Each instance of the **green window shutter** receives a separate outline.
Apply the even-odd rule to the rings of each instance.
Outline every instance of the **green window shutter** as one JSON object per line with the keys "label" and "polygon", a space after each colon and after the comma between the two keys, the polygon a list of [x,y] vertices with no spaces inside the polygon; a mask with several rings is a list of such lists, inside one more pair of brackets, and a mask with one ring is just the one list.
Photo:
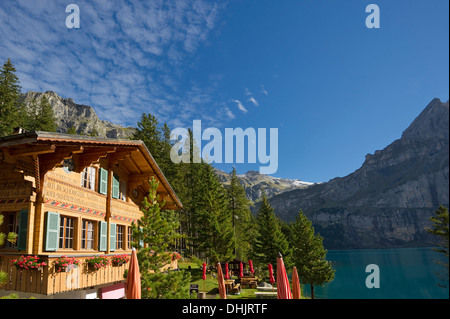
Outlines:
{"label": "green window shutter", "polygon": [[111,223],[110,226],[110,251],[115,251],[116,249],[116,230],[117,228],[115,223]]}
{"label": "green window shutter", "polygon": [[45,251],[56,251],[59,247],[59,237],[60,219],[60,215],[57,213],[51,212],[47,212],[45,221],[46,225],[45,240]]}
{"label": "green window shutter", "polygon": [[107,188],[108,180],[108,171],[102,168],[100,168],[99,173],[99,193],[105,195],[107,195],[107,191],[108,187]]}
{"label": "green window shutter", "polygon": [[28,210],[21,210],[19,214],[19,226],[18,235],[17,246],[18,250],[26,250],[27,235],[28,217]]}
{"label": "green window shutter", "polygon": [[102,220],[99,224],[99,251],[106,251],[107,249],[107,223],[103,221]]}
{"label": "green window shutter", "polygon": [[113,179],[112,196],[113,198],[118,199],[119,197],[119,177],[115,174],[113,174]]}

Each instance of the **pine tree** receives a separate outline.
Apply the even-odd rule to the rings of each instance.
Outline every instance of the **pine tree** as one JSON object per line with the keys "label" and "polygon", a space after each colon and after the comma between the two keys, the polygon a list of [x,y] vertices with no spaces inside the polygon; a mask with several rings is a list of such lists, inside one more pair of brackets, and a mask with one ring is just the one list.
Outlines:
{"label": "pine tree", "polygon": [[96,128],[93,128],[91,132],[90,131],[89,136],[94,137],[98,137],[98,132]]}
{"label": "pine tree", "polygon": [[161,127],[156,117],[150,114],[143,113],[140,120],[137,124],[138,127],[130,139],[137,140],[142,140],[152,155],[158,165],[171,185],[175,186],[175,190],[177,193],[177,187],[180,183],[179,182],[180,175],[179,172],[180,166],[173,163],[170,157],[170,152],[173,144],[170,138],[170,127],[165,122]]}
{"label": "pine tree", "polygon": [[41,97],[40,106],[36,119],[36,125],[34,129],[34,130],[52,132],[56,132],[57,128],[57,126],[55,116],[52,108],[46,96]]}
{"label": "pine tree", "polygon": [[266,265],[270,262],[272,265],[276,264],[276,258],[279,251],[283,256],[283,260],[287,268],[290,264],[291,251],[287,240],[281,229],[281,225],[279,220],[276,216],[272,207],[271,207],[265,194],[263,194],[261,206],[258,211],[256,219],[257,223],[257,235],[253,244],[253,254],[254,258],[257,263]]}
{"label": "pine tree", "polygon": [[77,132],[74,126],[73,125],[69,127],[67,131],[67,134],[76,135],[77,135]]}
{"label": "pine tree", "polygon": [[214,264],[219,261],[229,260],[233,258],[234,240],[231,215],[227,208],[227,204],[225,194],[225,190],[215,174],[213,169],[208,163],[200,163],[195,167],[199,170],[193,175],[196,179],[193,191],[193,195],[191,205],[191,212],[190,216],[193,229],[195,229],[195,233],[193,238],[194,248],[200,256],[205,258],[210,262]]}
{"label": "pine tree", "polygon": [[139,140],[143,141],[152,155],[156,162],[160,165],[161,149],[161,132],[159,128],[158,121],[154,115],[143,113],[140,120],[137,124],[138,127],[131,137],[134,140]]}
{"label": "pine tree", "polygon": [[292,225],[293,247],[293,262],[297,268],[300,280],[304,284],[310,284],[311,290],[311,296],[314,300],[314,286],[321,285],[333,281],[335,271],[331,268],[331,263],[326,260],[326,251],[323,245],[323,239],[319,234],[315,234],[311,223],[301,210]]}
{"label": "pine tree", "polygon": [[[190,274],[183,271],[176,271],[163,272],[162,268],[171,262],[172,255],[169,251],[171,247],[180,236],[176,231],[180,225],[174,218],[175,215],[170,211],[160,211],[164,204],[159,202],[159,197],[157,193],[158,182],[153,178],[150,181],[150,188],[148,196],[145,198],[141,210],[144,214],[137,224],[132,223],[133,237],[133,246],[138,249],[137,255],[141,276],[142,298],[147,299],[180,299],[189,297],[189,289],[188,284],[190,280]],[[143,248],[141,243],[146,244]]]}
{"label": "pine tree", "polygon": [[244,260],[248,258],[251,245],[251,241],[254,235],[253,227],[250,208],[250,201],[246,196],[244,186],[238,181],[236,170],[234,167],[231,173],[230,185],[226,187],[226,192],[228,204],[228,208],[231,213],[232,222],[235,239],[235,244],[234,253],[238,259]]}
{"label": "pine tree", "polygon": [[432,222],[432,228],[426,228],[427,232],[436,236],[439,240],[439,242],[434,244],[439,248],[433,248],[433,250],[443,254],[444,256],[443,260],[438,260],[434,261],[439,265],[442,266],[440,272],[435,272],[437,276],[438,276],[442,283],[439,283],[439,286],[448,287],[449,279],[449,215],[448,208],[441,205],[435,212],[435,216],[430,217],[430,221]]}
{"label": "pine tree", "polygon": [[0,70],[0,136],[10,135],[15,127],[24,126],[25,122],[25,113],[23,105],[20,101],[20,93],[21,88],[19,84],[19,80],[15,73],[16,71],[9,57]]}

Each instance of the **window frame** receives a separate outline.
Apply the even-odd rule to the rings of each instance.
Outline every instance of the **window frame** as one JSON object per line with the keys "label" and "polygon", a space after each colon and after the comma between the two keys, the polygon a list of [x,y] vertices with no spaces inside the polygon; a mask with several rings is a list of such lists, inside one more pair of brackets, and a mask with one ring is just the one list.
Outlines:
{"label": "window frame", "polygon": [[60,215],[59,234],[58,240],[59,248],[57,249],[74,249],[75,242],[76,236],[75,237],[76,231],[76,218],[68,216]]}
{"label": "window frame", "polygon": [[81,173],[81,187],[94,191],[97,189],[97,184],[98,176],[97,178],[98,172],[97,167],[93,166],[86,166]]}
{"label": "window frame", "polygon": [[[80,250],[95,250],[96,238],[96,221],[91,220],[87,219],[82,219],[81,222],[81,243]],[[89,235],[91,235],[91,239],[90,237]],[[88,227],[91,226],[91,228]]]}
{"label": "window frame", "polygon": [[124,250],[124,233],[125,227],[126,226],[117,224],[116,227],[116,249],[119,249]]}
{"label": "window frame", "polygon": [[3,218],[3,223],[0,227],[1,227],[1,231],[6,235],[5,238],[3,245],[0,248],[3,249],[17,249],[18,245],[18,237],[17,240],[13,243],[7,241],[6,237],[8,233],[12,232],[18,235],[19,233],[19,229],[20,221],[19,211],[9,211],[5,212],[2,212]]}

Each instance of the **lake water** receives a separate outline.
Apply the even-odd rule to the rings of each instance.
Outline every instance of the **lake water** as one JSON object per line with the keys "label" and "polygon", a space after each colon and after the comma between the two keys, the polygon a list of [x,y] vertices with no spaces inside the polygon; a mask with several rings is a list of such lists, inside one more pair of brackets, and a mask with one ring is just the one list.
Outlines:
{"label": "lake water", "polygon": [[[439,277],[433,272],[443,269],[443,266],[438,266],[433,261],[439,258],[444,254],[435,252],[430,248],[402,248],[400,249],[375,249],[353,250],[329,250],[327,254],[327,260],[331,261],[335,270],[335,280],[323,287],[315,286],[315,298],[320,299],[449,299],[449,289],[438,287]],[[366,277],[374,275],[373,271],[365,272],[368,264],[376,264],[379,269],[379,288],[366,288]],[[303,294],[310,296],[309,286],[305,284]]]}

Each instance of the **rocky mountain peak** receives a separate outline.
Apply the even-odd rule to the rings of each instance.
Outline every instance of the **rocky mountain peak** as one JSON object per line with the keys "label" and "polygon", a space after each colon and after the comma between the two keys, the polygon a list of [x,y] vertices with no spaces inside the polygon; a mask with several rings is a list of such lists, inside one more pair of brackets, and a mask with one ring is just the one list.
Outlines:
{"label": "rocky mountain peak", "polygon": [[99,119],[95,111],[91,106],[75,103],[73,99],[69,98],[64,98],[60,96],[55,92],[51,91],[47,91],[44,93],[31,91],[21,95],[26,107],[30,108],[33,101],[40,101],[45,95],[52,107],[57,123],[59,133],[66,133],[70,127],[74,127],[78,134],[90,135],[95,129],[100,137],[115,138],[128,138],[134,132],[134,128],[125,128],[119,125],[111,123],[107,121]]}
{"label": "rocky mountain peak", "polygon": [[270,198],[270,203],[281,218],[287,221],[293,221],[301,208],[311,220],[315,228],[324,238],[327,248],[331,249],[375,247],[395,247],[421,245],[429,245],[431,239],[424,229],[430,225],[429,219],[440,205],[448,206],[449,202],[449,102],[443,103],[438,99],[433,99],[403,133],[400,139],[396,140],[382,150],[375,151],[373,155],[368,154],[362,166],[354,172],[344,177],[335,178],[326,183],[314,185],[308,188],[289,191]]}
{"label": "rocky mountain peak", "polygon": [[439,98],[434,98],[428,105],[412,123],[402,134],[402,139],[417,139],[424,140],[434,138],[448,138],[449,130],[449,101],[443,104]]}

